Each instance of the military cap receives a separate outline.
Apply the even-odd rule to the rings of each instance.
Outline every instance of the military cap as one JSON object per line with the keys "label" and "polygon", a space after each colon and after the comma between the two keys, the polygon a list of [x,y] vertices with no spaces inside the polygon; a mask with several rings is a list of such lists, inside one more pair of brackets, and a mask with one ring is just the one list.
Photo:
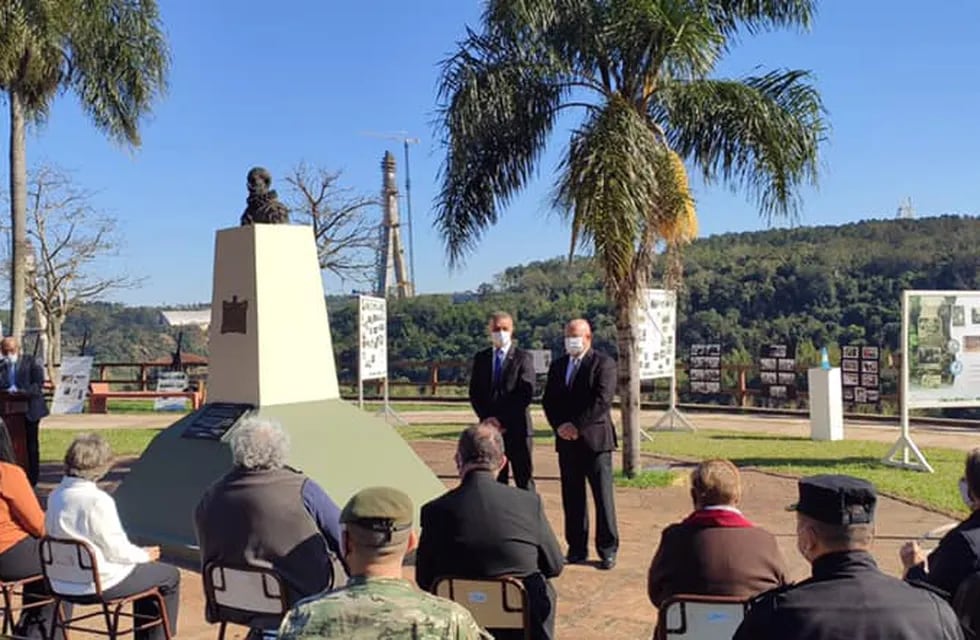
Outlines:
{"label": "military cap", "polygon": [[371,487],[362,490],[352,496],[341,512],[340,519],[341,524],[353,524],[371,531],[388,534],[389,541],[391,533],[405,530],[411,527],[413,519],[413,505],[410,498],[400,490],[388,487]]}
{"label": "military cap", "polygon": [[844,475],[819,475],[802,478],[798,483],[799,501],[788,508],[821,522],[836,525],[848,525],[872,523],[877,499],[874,485],[862,479]]}

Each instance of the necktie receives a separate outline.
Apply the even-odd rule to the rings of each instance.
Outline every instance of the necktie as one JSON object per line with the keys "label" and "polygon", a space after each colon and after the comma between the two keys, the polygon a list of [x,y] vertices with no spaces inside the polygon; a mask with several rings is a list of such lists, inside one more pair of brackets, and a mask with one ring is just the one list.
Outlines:
{"label": "necktie", "polygon": [[566,386],[570,387],[577,371],[579,364],[579,358],[572,358],[566,375]]}
{"label": "necktie", "polygon": [[8,360],[8,370],[7,374],[8,378],[8,389],[14,388],[16,383],[15,376],[15,364],[12,360]]}
{"label": "necktie", "polygon": [[498,386],[500,382],[502,372],[503,358],[504,353],[503,350],[497,350],[496,355],[494,360],[493,377],[493,382],[494,386]]}

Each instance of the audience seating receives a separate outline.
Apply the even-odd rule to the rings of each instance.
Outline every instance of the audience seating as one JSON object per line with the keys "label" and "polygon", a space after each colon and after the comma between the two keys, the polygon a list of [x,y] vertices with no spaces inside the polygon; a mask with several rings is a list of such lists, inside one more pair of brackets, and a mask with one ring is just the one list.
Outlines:
{"label": "audience seating", "polygon": [[522,636],[526,640],[531,640],[530,629],[529,610],[526,591],[521,580],[513,577],[502,576],[494,578],[476,579],[453,577],[442,577],[434,583],[433,592],[438,596],[452,600],[467,608],[481,626],[491,631],[508,631]]}
{"label": "audience seating", "polygon": [[654,634],[654,640],[669,640],[673,638],[682,638],[686,640],[730,640],[741,623],[748,605],[748,600],[730,597],[678,594],[668,599],[659,610],[658,622]]}
{"label": "audience seating", "polygon": [[[3,598],[2,609],[3,621],[0,627],[0,636],[7,636],[12,635],[16,622],[14,615],[15,611],[13,604],[16,596],[23,598],[23,589],[27,585],[45,580],[43,575],[37,575],[18,580],[0,582],[0,594]],[[46,598],[29,604],[22,602],[20,610],[25,610],[44,606],[52,602],[53,598]]]}
{"label": "audience seating", "polygon": [[[95,594],[78,596],[60,594],[51,589],[58,606],[58,617],[52,637],[60,627],[67,635],[69,630],[82,631],[115,639],[124,635],[163,624],[165,638],[170,638],[170,627],[163,597],[156,588],[122,598],[109,599],[104,596],[99,577],[95,553],[88,544],[79,540],[45,537],[40,540],[40,559],[44,577],[50,588],[53,580],[76,583],[94,584]],[[160,617],[126,612],[122,608],[143,597],[156,597]],[[74,616],[64,619],[61,601],[84,605],[98,605],[99,611]],[[91,627],[78,626],[79,622],[101,615],[105,620],[105,630]],[[133,625],[127,629],[119,629],[120,618],[130,619]]]}
{"label": "audience seating", "polygon": [[267,631],[275,631],[289,608],[285,586],[276,571],[253,568],[243,568],[222,566],[216,563],[209,563],[203,570],[204,593],[207,605],[219,625],[218,640],[224,640],[228,623],[237,623],[244,616],[254,615],[254,622],[250,627]]}

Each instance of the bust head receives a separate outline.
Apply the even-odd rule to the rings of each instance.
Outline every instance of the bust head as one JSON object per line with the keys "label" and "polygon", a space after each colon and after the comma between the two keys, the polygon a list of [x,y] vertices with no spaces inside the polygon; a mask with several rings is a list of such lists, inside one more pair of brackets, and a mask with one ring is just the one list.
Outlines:
{"label": "bust head", "polygon": [[254,167],[247,173],[247,187],[250,195],[262,195],[268,192],[271,186],[271,175],[264,167]]}

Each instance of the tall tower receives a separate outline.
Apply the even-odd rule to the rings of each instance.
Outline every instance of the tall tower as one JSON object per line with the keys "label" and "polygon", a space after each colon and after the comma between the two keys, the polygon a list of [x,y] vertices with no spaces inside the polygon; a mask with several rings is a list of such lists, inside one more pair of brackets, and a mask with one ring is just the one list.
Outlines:
{"label": "tall tower", "polygon": [[414,287],[407,272],[402,239],[400,229],[400,222],[398,206],[398,192],[396,184],[396,163],[392,152],[386,151],[382,163],[383,181],[382,192],[383,216],[379,249],[376,294],[385,298],[393,288],[398,299],[403,299],[414,296]]}
{"label": "tall tower", "polygon": [[901,219],[915,219],[915,211],[912,205],[911,198],[906,198],[905,201],[900,204],[897,211],[896,218]]}

